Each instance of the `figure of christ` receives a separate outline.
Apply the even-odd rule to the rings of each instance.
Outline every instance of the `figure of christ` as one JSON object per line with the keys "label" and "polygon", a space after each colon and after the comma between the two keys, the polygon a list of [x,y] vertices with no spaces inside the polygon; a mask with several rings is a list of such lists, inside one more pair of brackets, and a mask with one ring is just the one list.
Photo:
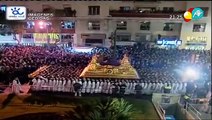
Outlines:
{"label": "figure of christ", "polygon": [[104,56],[102,59],[101,57],[99,61],[100,65],[107,65],[116,66],[120,66],[120,62],[114,58],[112,58],[108,56]]}

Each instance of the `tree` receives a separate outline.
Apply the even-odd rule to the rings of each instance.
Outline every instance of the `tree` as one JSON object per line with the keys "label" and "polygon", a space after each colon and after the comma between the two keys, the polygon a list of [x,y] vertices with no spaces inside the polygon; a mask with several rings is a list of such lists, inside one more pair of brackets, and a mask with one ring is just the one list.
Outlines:
{"label": "tree", "polygon": [[99,104],[98,104],[93,112],[91,112],[89,116],[90,120],[129,120],[132,116],[134,111],[133,110],[133,106],[123,99],[118,99],[116,98],[111,100],[109,99],[102,100]]}
{"label": "tree", "polygon": [[6,34],[11,33],[13,35],[13,39],[17,41],[19,45],[20,41],[21,43],[20,38],[18,39],[16,35],[17,34],[19,34],[21,37],[22,33],[22,30],[23,22],[19,21],[9,20],[6,19],[6,12],[1,10],[0,11],[0,24],[7,26],[9,28],[9,32],[8,29],[4,29],[4,28],[0,30],[0,34]]}
{"label": "tree", "polygon": [[133,107],[133,106],[123,99],[116,99],[104,98],[99,101],[94,102],[81,104],[77,106],[72,110],[66,113],[64,117],[68,120],[129,120],[132,116],[134,112]]}
{"label": "tree", "polygon": [[117,99],[113,99],[112,104],[112,108],[113,106],[116,116],[116,120],[129,120],[132,116],[134,112],[132,104],[130,104],[126,101],[124,99],[120,99],[120,100],[116,98]]}

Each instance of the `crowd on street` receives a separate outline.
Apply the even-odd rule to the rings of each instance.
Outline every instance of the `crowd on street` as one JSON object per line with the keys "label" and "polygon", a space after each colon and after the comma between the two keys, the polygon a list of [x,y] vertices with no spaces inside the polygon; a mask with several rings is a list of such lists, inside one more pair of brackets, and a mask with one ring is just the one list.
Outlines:
{"label": "crowd on street", "polygon": [[[74,88],[73,84],[76,82],[81,84],[82,89],[82,93],[99,93],[112,94],[112,88],[116,88],[116,86],[120,86],[116,89],[117,93],[121,89],[120,85],[124,84],[126,88],[124,94],[132,94],[136,93],[137,89],[135,88],[142,88],[142,93],[146,94],[150,94],[154,92],[163,92],[163,87],[168,85],[172,87],[171,93],[185,93],[187,84],[185,81],[181,81],[181,76],[180,78],[179,71],[184,67],[189,66],[197,66],[202,72],[200,79],[205,82],[209,81],[210,71],[211,66],[210,61],[210,51],[182,50],[172,49],[170,50],[154,48],[148,48],[140,44],[132,46],[118,46],[116,53],[117,59],[122,59],[123,55],[126,54],[129,56],[132,66],[136,69],[140,76],[140,80],[122,80],[116,79],[116,80],[104,78],[86,78],[82,79],[79,76],[83,70],[89,63],[91,61],[92,55],[97,54],[101,54],[107,56],[111,56],[113,52],[109,49],[105,48],[94,48],[91,53],[80,53],[68,52],[62,48],[56,47],[27,46],[19,46],[1,47],[0,65],[1,71],[1,76],[13,74],[17,70],[20,76],[20,71],[24,70],[30,72],[34,71],[40,67],[46,65],[51,66],[42,72],[37,77],[32,80],[32,89],[37,91],[38,90],[73,92]],[[9,78],[8,81],[13,79],[15,78]],[[19,77],[20,82],[23,81]],[[1,77],[1,81],[5,81],[3,80]]]}

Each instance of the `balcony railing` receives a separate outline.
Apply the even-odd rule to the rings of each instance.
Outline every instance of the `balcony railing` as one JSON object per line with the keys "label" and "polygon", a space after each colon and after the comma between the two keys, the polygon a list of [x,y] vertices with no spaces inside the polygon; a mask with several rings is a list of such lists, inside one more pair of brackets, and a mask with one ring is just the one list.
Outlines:
{"label": "balcony railing", "polygon": [[61,27],[61,33],[75,33],[75,29],[74,28],[72,29],[62,29]]}
{"label": "balcony railing", "polygon": [[46,10],[46,9],[42,11],[45,13],[54,13],[54,17],[76,17],[76,10],[66,9],[60,9]]}
{"label": "balcony railing", "polygon": [[183,15],[185,11],[176,11],[172,12],[166,11],[167,12],[163,11],[147,11],[141,12],[137,10],[129,10],[125,11],[121,10],[110,10],[109,13],[112,17],[141,17],[156,18],[170,18],[170,15]]}

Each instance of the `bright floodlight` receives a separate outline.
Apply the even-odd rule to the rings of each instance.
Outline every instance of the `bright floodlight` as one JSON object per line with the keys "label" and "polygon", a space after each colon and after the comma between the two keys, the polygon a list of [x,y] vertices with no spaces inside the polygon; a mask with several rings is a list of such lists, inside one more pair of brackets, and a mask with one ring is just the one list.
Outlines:
{"label": "bright floodlight", "polygon": [[190,79],[191,80],[197,80],[199,77],[199,73],[196,69],[195,71],[195,68],[190,68],[190,67],[186,69],[185,73],[186,77]]}
{"label": "bright floodlight", "polygon": [[41,26],[38,28],[42,29],[45,27]]}
{"label": "bright floodlight", "polygon": [[45,24],[44,23],[43,21],[39,21],[39,25],[41,26]]}

